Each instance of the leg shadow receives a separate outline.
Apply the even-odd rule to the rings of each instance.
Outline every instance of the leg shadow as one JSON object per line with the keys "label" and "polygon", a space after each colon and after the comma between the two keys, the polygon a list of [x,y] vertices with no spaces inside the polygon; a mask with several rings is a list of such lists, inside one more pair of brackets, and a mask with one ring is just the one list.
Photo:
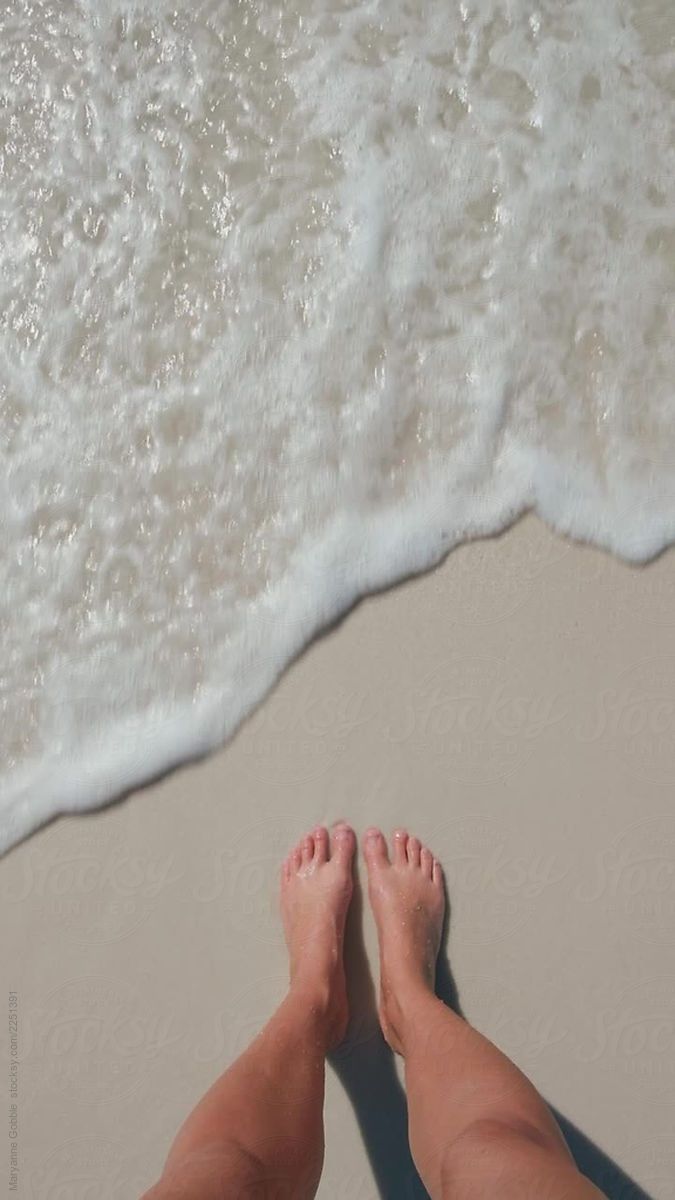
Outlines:
{"label": "leg shadow", "polygon": [[[357,877],[346,933],[345,952],[351,1019],[345,1042],[330,1056],[330,1062],[352,1103],[381,1200],[430,1200],[415,1166],[408,1143],[408,1117],[405,1093],[398,1076],[394,1055],[382,1037],[378,1021],[376,991],[368,963],[362,929],[363,893]],[[580,1171],[590,1179],[609,1200],[654,1200],[650,1195],[614,1161],[568,1119],[550,1105]],[[436,994],[454,1011],[463,1016],[458,992],[446,951],[450,909],[446,894],[446,918],[437,972]]]}

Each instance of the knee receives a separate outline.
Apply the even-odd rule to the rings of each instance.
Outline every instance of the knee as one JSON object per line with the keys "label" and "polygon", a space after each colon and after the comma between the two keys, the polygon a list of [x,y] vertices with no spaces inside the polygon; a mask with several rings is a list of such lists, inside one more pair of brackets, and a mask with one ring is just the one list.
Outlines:
{"label": "knee", "polygon": [[283,1179],[278,1171],[269,1167],[237,1144],[224,1143],[188,1154],[168,1163],[158,1183],[141,1200],[223,1200],[235,1197],[241,1200],[291,1200],[290,1182]]}
{"label": "knee", "polygon": [[548,1177],[552,1163],[563,1160],[566,1166],[574,1166],[563,1145],[528,1120],[515,1117],[502,1118],[480,1118],[471,1123],[445,1148],[440,1166],[442,1197],[451,1197],[455,1200],[471,1200],[491,1194],[497,1188],[504,1198],[511,1195],[511,1184],[515,1197],[524,1177],[531,1182]]}

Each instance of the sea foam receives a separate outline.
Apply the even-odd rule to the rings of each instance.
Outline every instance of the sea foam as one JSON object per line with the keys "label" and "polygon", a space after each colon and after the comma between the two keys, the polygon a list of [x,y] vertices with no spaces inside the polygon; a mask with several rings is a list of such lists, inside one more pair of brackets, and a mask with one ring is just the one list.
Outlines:
{"label": "sea foam", "polygon": [[461,540],[499,530],[530,508],[560,530],[641,562],[675,537],[675,207],[675,10],[669,0],[476,0],[454,4],[443,0],[152,0],[20,0],[0,6],[0,444],[2,448],[0,848],[4,850],[56,812],[94,807],[178,761],[222,744],[304,643],[359,595],[429,567]]}

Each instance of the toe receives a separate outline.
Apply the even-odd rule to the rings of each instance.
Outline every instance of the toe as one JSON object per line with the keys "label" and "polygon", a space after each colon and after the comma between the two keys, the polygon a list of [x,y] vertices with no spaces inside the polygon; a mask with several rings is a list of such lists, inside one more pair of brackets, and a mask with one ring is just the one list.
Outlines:
{"label": "toe", "polygon": [[407,856],[408,864],[414,867],[420,867],[420,862],[421,844],[418,838],[412,836],[408,839],[407,848]]}
{"label": "toe", "polygon": [[426,878],[431,879],[432,877],[433,863],[433,856],[428,848],[423,845],[420,852],[420,864],[422,871]]}
{"label": "toe", "polygon": [[408,838],[408,834],[406,830],[398,828],[394,830],[393,839],[393,860],[396,865],[404,865],[407,861],[406,850]]}
{"label": "toe", "polygon": [[288,860],[289,876],[295,873],[297,873],[300,868],[302,859],[301,856],[300,847],[296,846],[291,853]]}
{"label": "toe", "polygon": [[344,865],[349,864],[353,857],[355,848],[355,835],[353,830],[346,822],[340,821],[333,825],[331,833],[331,858],[340,862]]}
{"label": "toe", "polygon": [[319,863],[325,863],[328,858],[329,835],[327,829],[322,826],[318,826],[313,830],[315,860]]}
{"label": "toe", "polygon": [[307,865],[311,862],[314,855],[314,840],[312,834],[308,834],[303,837],[300,848],[302,864]]}
{"label": "toe", "polygon": [[371,827],[366,830],[363,839],[363,851],[366,862],[369,868],[374,867],[388,865],[389,861],[387,846],[385,838],[381,830],[376,827]]}
{"label": "toe", "polygon": [[435,859],[433,861],[432,878],[434,883],[438,885],[442,885],[443,875],[441,864]]}

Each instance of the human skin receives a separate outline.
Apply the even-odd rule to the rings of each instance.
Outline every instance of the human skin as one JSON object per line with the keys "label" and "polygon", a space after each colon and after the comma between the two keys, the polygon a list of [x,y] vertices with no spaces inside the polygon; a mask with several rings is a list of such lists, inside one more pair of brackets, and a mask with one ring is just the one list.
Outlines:
{"label": "human skin", "polygon": [[[380,953],[380,1024],[389,1046],[404,1059],[411,1149],[418,1171],[433,1200],[542,1200],[591,1200],[602,1194],[578,1172],[552,1114],[532,1084],[510,1060],[433,993],[445,904],[442,868],[429,849],[403,829],[394,830],[390,848],[381,830],[370,828],[363,837],[369,896],[377,927]],[[305,835],[282,864],[280,905],[290,964],[289,992],[266,1026],[242,1055],[220,1076],[186,1119],[173,1142],[161,1178],[142,1200],[312,1200],[319,1184],[324,1154],[323,1114],[326,1054],[343,1040],[349,1017],[343,955],[345,921],[352,894],[356,837],[350,826],[338,821],[330,832],[322,825]]]}

